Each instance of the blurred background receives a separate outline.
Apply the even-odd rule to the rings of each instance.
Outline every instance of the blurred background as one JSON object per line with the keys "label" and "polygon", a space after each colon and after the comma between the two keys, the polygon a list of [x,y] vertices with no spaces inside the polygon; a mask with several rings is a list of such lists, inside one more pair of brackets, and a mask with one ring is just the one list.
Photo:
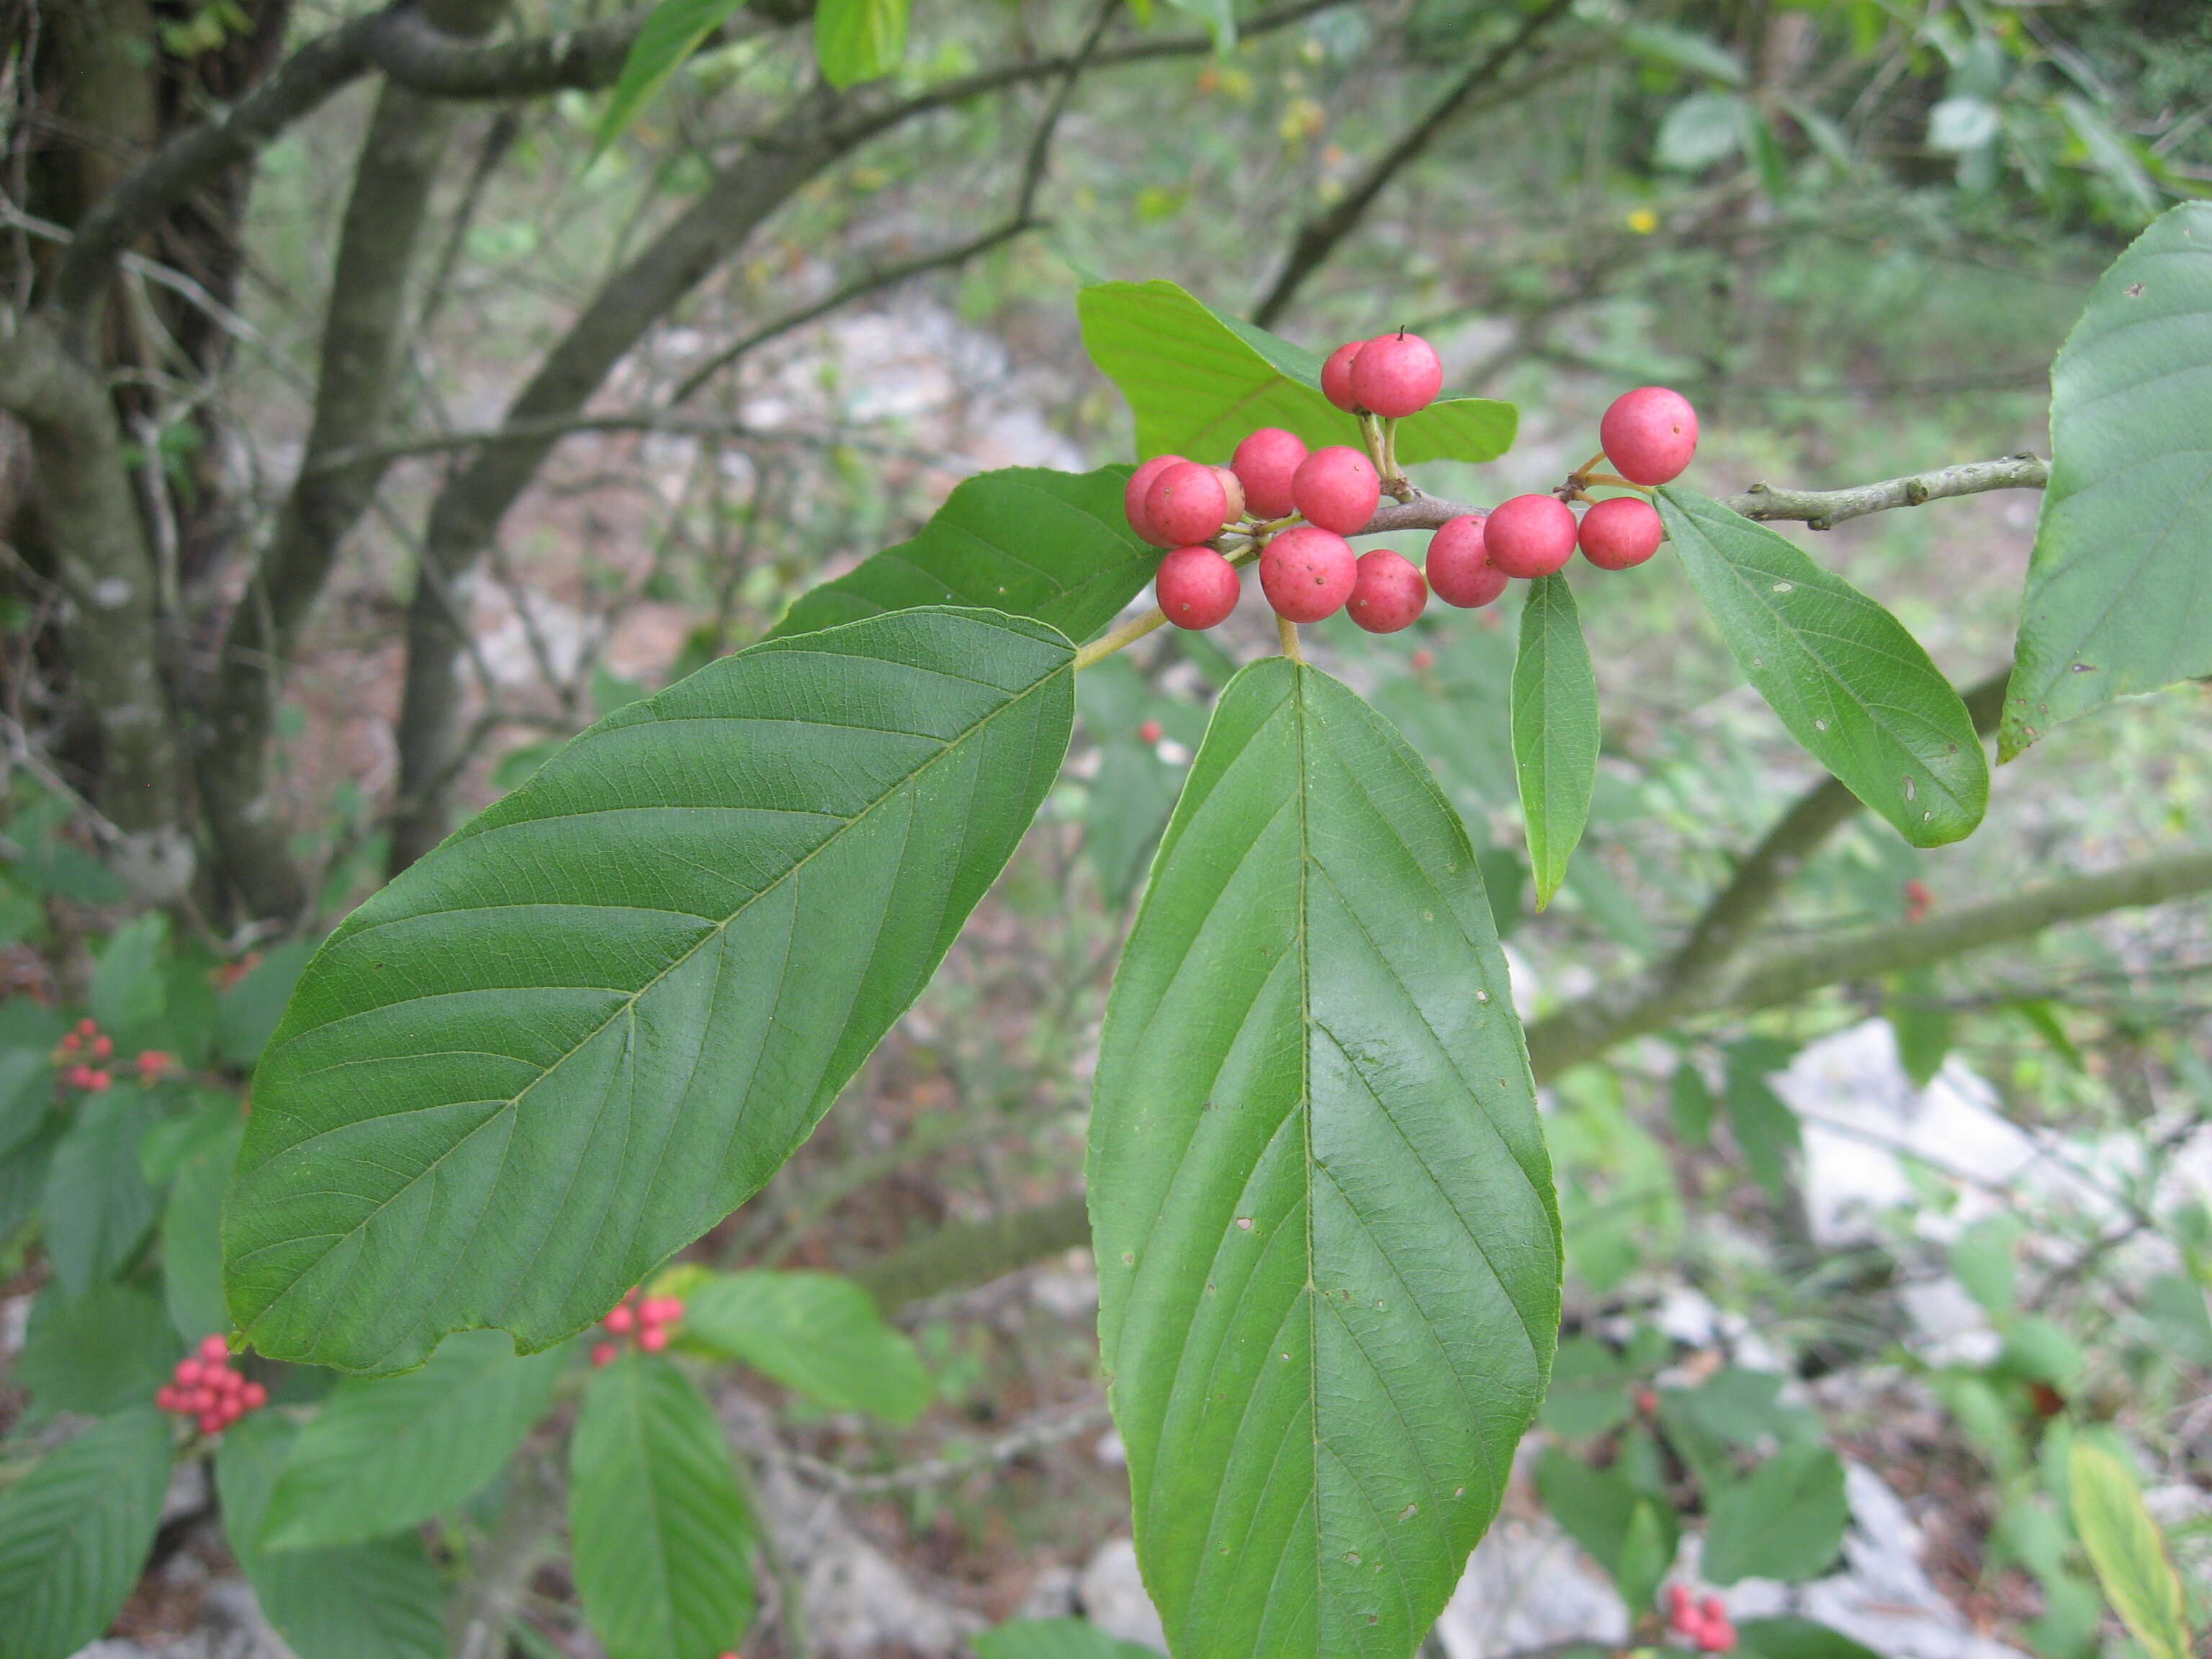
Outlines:
{"label": "blurred background", "polygon": [[[19,326],[0,385],[0,693],[9,755],[0,918],[6,1010],[75,1011],[136,916],[179,1029],[258,987],[185,1060],[199,1091],[235,1096],[307,946],[374,886],[593,720],[761,635],[799,593],[913,532],[963,476],[1013,464],[1080,470],[1132,459],[1128,412],[1084,356],[1073,297],[1086,279],[1164,276],[1316,350],[1404,325],[1439,346],[1451,392],[1518,404],[1520,442],[1493,466],[1422,468],[1425,489],[1476,503],[1551,486],[1594,450],[1597,414],[1626,387],[1672,384],[1703,414],[1695,489],[1829,488],[2045,447],[2049,363],[2099,273],[2158,210],[2212,184],[2212,9],[2183,0],[1421,0],[1268,7],[927,0],[896,76],[843,94],[818,88],[802,5],[738,11],[604,144],[611,86],[638,19],[580,0],[421,0],[438,52],[383,53],[129,233],[82,323],[116,441],[100,456],[57,432],[25,322],[64,299],[131,168],[369,12],[329,0],[7,0],[4,295]],[[2062,1413],[2124,1435],[2200,1595],[2211,1543],[2212,913],[2199,897],[1626,1042],[1547,1079],[1579,1364],[1623,1355],[1684,1387],[1736,1368],[1778,1376],[1852,1470],[1845,1559],[1813,1585],[1732,1592],[1746,1613],[1800,1606],[1906,1659],[2122,1651],[2055,1508],[2043,1444]],[[852,1273],[916,1342],[935,1401],[910,1427],[824,1408],[735,1368],[713,1383],[781,1553],[752,1655],[946,1655],[1008,1618],[1079,1613],[1126,1639],[1158,1641],[1128,1546],[1127,1482],[1099,1388],[1079,1185],[1090,1073],[1112,963],[1214,690],[1275,638],[1256,601],[1210,635],[1158,635],[1083,679],[1078,746],[1038,824],[928,991],[782,1176],[697,1248],[699,1261]],[[1606,744],[1593,827],[1559,900],[1529,915],[1505,714],[1512,602],[1372,640],[1340,622],[1308,630],[1308,651],[1400,722],[1471,825],[1531,1018],[1664,963],[1745,852],[1820,778],[1737,672],[1667,553],[1633,574],[1574,573],[1601,688]],[[2000,773],[1983,830],[1935,854],[1856,820],[1796,855],[1762,939],[1808,945],[2205,841],[2212,702],[2195,685],[2064,726]],[[1892,607],[1962,688],[2006,668],[2039,498],[2014,490],[1791,533],[1819,561]],[[1434,1642],[1462,1659],[1626,1632],[1609,1578],[1531,1486],[1516,1491]],[[103,1656],[258,1650],[208,1499],[185,1494]],[[0,1160],[0,1426],[34,1440],[45,1419],[20,1361],[52,1287],[50,1170]],[[594,1653],[552,1557],[528,1562],[523,1651]],[[104,610],[79,554],[131,536],[157,580]],[[495,1528],[496,1508],[453,1519],[435,1546],[458,1579]],[[520,47],[570,29],[582,46],[541,73]],[[1530,1448],[1620,1431],[1549,1415]]]}

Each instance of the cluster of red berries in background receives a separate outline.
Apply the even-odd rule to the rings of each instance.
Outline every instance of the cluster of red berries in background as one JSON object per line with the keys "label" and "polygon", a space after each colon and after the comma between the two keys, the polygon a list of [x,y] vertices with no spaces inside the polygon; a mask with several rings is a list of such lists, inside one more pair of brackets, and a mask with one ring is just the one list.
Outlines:
{"label": "cluster of red berries in background", "polygon": [[194,1420],[203,1434],[217,1435],[243,1416],[268,1404],[268,1393],[264,1384],[248,1379],[231,1364],[227,1342],[220,1334],[210,1334],[201,1341],[194,1353],[179,1363],[169,1382],[158,1389],[154,1399],[160,1410]]}
{"label": "cluster of red berries in background", "polygon": [[[115,1055],[112,1038],[101,1031],[94,1020],[87,1017],[61,1038],[54,1059],[64,1085],[89,1092],[100,1092],[113,1085],[114,1077],[110,1063]],[[173,1056],[161,1050],[148,1050],[138,1054],[131,1063],[142,1082],[153,1083],[167,1074],[175,1063]]]}
{"label": "cluster of red berries in background", "polygon": [[633,1290],[604,1318],[601,1325],[611,1339],[596,1343],[590,1352],[592,1365],[602,1367],[612,1363],[621,1353],[620,1339],[634,1336],[637,1346],[647,1352],[659,1352],[666,1348],[684,1313],[684,1302],[678,1297],[641,1297],[640,1291]]}
{"label": "cluster of red berries in background", "polygon": [[[1125,514],[1139,537],[1167,550],[1156,577],[1156,594],[1166,619],[1187,629],[1211,629],[1227,618],[1242,596],[1237,565],[1214,544],[1225,530],[1237,530],[1258,545],[1261,588],[1277,615],[1291,623],[1316,623],[1342,610],[1370,633],[1398,632],[1419,617],[1431,590],[1447,603],[1467,609],[1494,602],[1510,580],[1554,574],[1579,546],[1592,563],[1607,571],[1631,568],[1652,556],[1665,534],[1657,510],[1640,495],[1597,501],[1577,520],[1569,501],[1553,494],[1516,496],[1487,513],[1455,517],[1434,532],[1424,572],[1389,548],[1355,555],[1347,540],[1372,521],[1386,487],[1405,488],[1377,470],[1391,454],[1389,423],[1425,409],[1442,388],[1443,364],[1427,341],[1403,331],[1339,346],[1322,366],[1322,392],[1336,407],[1362,417],[1369,450],[1342,445],[1311,450],[1291,431],[1264,427],[1246,436],[1225,466],[1164,453],[1139,465],[1125,489]],[[1686,398],[1665,387],[1643,387],[1616,398],[1600,423],[1604,453],[1571,478],[1565,495],[1577,500],[1591,483],[1645,489],[1675,478],[1692,460],[1698,440],[1698,416]],[[1610,459],[1617,474],[1592,474],[1596,459]]]}
{"label": "cluster of red berries in background", "polygon": [[1678,1582],[1668,1587],[1668,1626],[1689,1644],[1706,1653],[1725,1653],[1735,1650],[1738,1636],[1720,1596],[1712,1594],[1698,1601],[1687,1586]]}

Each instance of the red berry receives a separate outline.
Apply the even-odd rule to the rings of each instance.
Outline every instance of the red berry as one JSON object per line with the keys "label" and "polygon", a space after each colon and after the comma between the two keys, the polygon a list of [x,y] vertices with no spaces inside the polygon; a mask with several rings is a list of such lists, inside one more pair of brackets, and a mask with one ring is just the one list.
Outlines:
{"label": "red berry", "polygon": [[239,1396],[243,1409],[249,1411],[260,1409],[266,1405],[269,1398],[267,1389],[261,1382],[248,1381]]}
{"label": "red berry", "polygon": [[1163,470],[1152,483],[1146,498],[1145,512],[1151,527],[1165,545],[1177,547],[1206,542],[1220,532],[1231,517],[1229,498],[1214,467],[1182,460]]}
{"label": "red berry", "polygon": [[1601,447],[1617,471],[1634,483],[1650,486],[1667,483],[1680,474],[1694,456],[1698,437],[1698,418],[1687,399],[1668,388],[1647,386],[1623,394],[1612,404],[1601,421]]}
{"label": "red berry", "polygon": [[591,1364],[597,1368],[602,1368],[614,1362],[621,1352],[616,1343],[604,1341],[593,1345],[590,1352]]}
{"label": "red berry", "polygon": [[1136,469],[1125,489],[1125,515],[1140,538],[1157,545],[1173,545],[1172,541],[1156,534],[1146,513],[1145,504],[1152,485],[1167,467],[1185,462],[1186,457],[1165,453],[1146,461]]}
{"label": "red berry", "polygon": [[221,1433],[226,1425],[226,1419],[221,1413],[212,1409],[200,1411],[198,1416],[198,1427],[203,1434],[213,1435]]}
{"label": "red berry", "polygon": [[1708,1594],[1699,1605],[1699,1613],[1707,1620],[1726,1620],[1728,1615],[1725,1604],[1722,1597],[1716,1594]]}
{"label": "red berry", "polygon": [[1601,501],[1585,511],[1578,532],[1579,546],[1592,564],[1609,571],[1626,570],[1646,562],[1656,550],[1666,534],[1660,514],[1650,502],[1635,495]]}
{"label": "red berry", "polygon": [[77,1032],[86,1036],[95,1035],[99,1030],[96,1021],[88,1017],[80,1019],[76,1027]]}
{"label": "red berry", "polygon": [[1176,549],[1163,560],[1156,578],[1156,592],[1160,607],[1170,622],[1185,629],[1198,630],[1213,628],[1232,613],[1242,594],[1238,571],[1225,557],[1210,547],[1191,546]]}
{"label": "red berry", "polygon": [[647,1298],[641,1307],[641,1316],[649,1323],[672,1323],[681,1322],[685,1308],[681,1298],[670,1296]]}
{"label": "red berry", "polygon": [[178,1408],[178,1392],[173,1385],[164,1384],[158,1389],[154,1397],[157,1408],[166,1412],[173,1412]]}
{"label": "red berry", "polygon": [[240,1394],[246,1386],[246,1377],[237,1370],[224,1366],[210,1380],[220,1393],[234,1396]]}
{"label": "red berry", "polygon": [[1483,515],[1461,515],[1440,526],[1431,539],[1426,558],[1427,581],[1438,598],[1459,608],[1476,608],[1493,603],[1509,585],[1508,575],[1491,564],[1486,550]]}
{"label": "red berry", "polygon": [[1565,503],[1548,495],[1525,495],[1508,500],[1492,510],[1483,524],[1485,549],[1492,565],[1510,577],[1531,579],[1553,574],[1563,567],[1574,550],[1578,529],[1574,515]]}
{"label": "red berry", "polygon": [[[1647,1416],[1656,1413],[1658,1407],[1658,1400],[1655,1392],[1649,1388],[1638,1389],[1634,1398],[1634,1404],[1638,1412]],[[1685,1599],[1688,1594],[1686,1588],[1679,1587]]]}
{"label": "red berry", "polygon": [[104,1091],[110,1087],[112,1080],[109,1073],[104,1070],[91,1071],[83,1085],[88,1091],[96,1092]]}
{"label": "red berry", "polygon": [[1260,558],[1261,583],[1268,602],[1279,616],[1293,623],[1319,622],[1344,607],[1356,585],[1358,561],[1342,536],[1311,525],[1295,527],[1273,538]]}
{"label": "red berry", "polygon": [[1434,665],[1435,659],[1433,652],[1425,647],[1419,647],[1412,653],[1411,663],[1416,672],[1425,672]]}
{"label": "red berry", "polygon": [[1352,371],[1355,359],[1367,341],[1346,342],[1334,350],[1324,362],[1321,377],[1323,395],[1334,406],[1347,412],[1357,412],[1359,407],[1352,390]]}
{"label": "red berry", "polygon": [[79,1035],[72,1031],[64,1035],[60,1041],[60,1047],[63,1052],[70,1054],[76,1054],[82,1048],[82,1040]]}
{"label": "red berry", "polygon": [[191,1409],[200,1413],[211,1412],[218,1408],[222,1403],[222,1397],[216,1389],[204,1385],[187,1392],[187,1401]]}
{"label": "red berry", "polygon": [[68,1068],[64,1074],[64,1082],[70,1086],[83,1089],[90,1088],[92,1079],[96,1074],[91,1067],[80,1064]]}
{"label": "red berry", "polygon": [[1297,509],[1312,524],[1342,537],[1359,533],[1373,516],[1380,499],[1380,480],[1364,453],[1347,446],[1331,446],[1311,453],[1294,471],[1291,491]]}
{"label": "red berry", "polygon": [[1221,481],[1228,507],[1224,522],[1232,523],[1244,516],[1247,506],[1246,494],[1239,475],[1230,465],[1215,465],[1211,469]]}
{"label": "red berry", "polygon": [[1253,514],[1264,521],[1285,517],[1294,510],[1292,477],[1309,453],[1308,447],[1297,435],[1282,428],[1263,428],[1251,433],[1237,447],[1232,465],[1243,487],[1246,506]]}
{"label": "red berry", "polygon": [[629,1334],[635,1325],[637,1316],[630,1305],[619,1304],[611,1310],[603,1322],[605,1329],[613,1334],[621,1335]]}
{"label": "red berry", "polygon": [[1375,549],[1357,558],[1355,582],[1347,611],[1354,623],[1370,633],[1393,633],[1408,627],[1422,614],[1428,599],[1427,585],[1419,570],[1401,555],[1389,549]]}
{"label": "red berry", "polygon": [[106,1060],[113,1054],[114,1046],[112,1037],[103,1034],[94,1038],[90,1046],[93,1057],[97,1060]]}
{"label": "red berry", "polygon": [[1670,1613],[1679,1620],[1681,1616],[1691,1612],[1692,1606],[1692,1593],[1686,1583],[1677,1581],[1668,1586],[1668,1603]]}
{"label": "red berry", "polygon": [[1157,720],[1146,720],[1140,725],[1138,732],[1139,742],[1148,745],[1158,744],[1164,735],[1164,728]]}
{"label": "red berry", "polygon": [[1443,370],[1438,355],[1424,338],[1401,331],[1370,340],[1355,356],[1350,371],[1351,391],[1357,402],[1375,414],[1389,418],[1401,418],[1419,412],[1433,402],[1443,386]]}
{"label": "red berry", "polygon": [[647,1352],[659,1352],[666,1347],[670,1340],[670,1334],[664,1326],[655,1325],[642,1330],[637,1339],[639,1346]]}
{"label": "red berry", "polygon": [[198,1358],[189,1358],[177,1364],[173,1375],[177,1385],[188,1388],[198,1385],[203,1381],[205,1367]]}
{"label": "red berry", "polygon": [[143,1078],[149,1079],[163,1075],[173,1065],[173,1057],[163,1050],[146,1050],[137,1057],[136,1065]]}
{"label": "red berry", "polygon": [[203,1339],[198,1346],[198,1353],[204,1360],[227,1364],[229,1355],[228,1346],[224,1337],[218,1334],[211,1334]]}

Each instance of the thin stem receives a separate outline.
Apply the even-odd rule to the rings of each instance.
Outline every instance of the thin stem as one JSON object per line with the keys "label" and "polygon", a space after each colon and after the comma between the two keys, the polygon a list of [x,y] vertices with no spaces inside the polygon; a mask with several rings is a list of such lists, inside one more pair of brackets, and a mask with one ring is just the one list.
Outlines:
{"label": "thin stem", "polygon": [[1153,610],[1117,627],[1092,643],[1078,650],[1073,661],[1075,671],[1079,672],[1119,652],[1164,624],[1168,619],[1164,611],[1156,606]]}
{"label": "thin stem", "polygon": [[1304,662],[1297,626],[1288,617],[1278,616],[1279,635],[1283,654],[1295,664]]}
{"label": "thin stem", "polygon": [[1617,487],[1637,491],[1649,497],[1656,492],[1653,487],[1639,484],[1612,473],[1591,473],[1578,476],[1582,486],[1597,485]]}

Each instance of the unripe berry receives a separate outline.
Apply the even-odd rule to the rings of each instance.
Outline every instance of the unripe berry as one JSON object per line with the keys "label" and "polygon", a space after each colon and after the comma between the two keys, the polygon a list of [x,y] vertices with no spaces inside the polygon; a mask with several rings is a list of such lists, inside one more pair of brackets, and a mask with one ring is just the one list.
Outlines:
{"label": "unripe berry", "polygon": [[1155,720],[1148,720],[1141,723],[1137,734],[1140,743],[1147,745],[1157,744],[1164,735],[1164,729],[1160,722]]}
{"label": "unripe berry", "polygon": [[603,1321],[604,1328],[613,1335],[627,1334],[635,1328],[637,1315],[630,1305],[619,1304],[611,1310]]}
{"label": "unripe berry", "polygon": [[217,1334],[211,1334],[203,1339],[198,1346],[198,1352],[203,1360],[227,1363],[229,1356],[228,1343],[222,1336]]}
{"label": "unripe berry", "polygon": [[1693,408],[1681,394],[1667,388],[1648,386],[1624,394],[1611,404],[1601,420],[1601,446],[1617,472],[1638,484],[1657,485],[1680,476],[1693,458],[1698,440],[1698,422]]}
{"label": "unripe berry", "polygon": [[1635,495],[1601,501],[1586,510],[1578,531],[1578,544],[1589,562],[1605,570],[1618,571],[1636,567],[1653,556],[1666,534],[1660,514],[1650,502]]}
{"label": "unripe berry", "polygon": [[657,1324],[641,1330],[637,1339],[640,1347],[648,1352],[659,1352],[666,1347],[670,1340],[670,1334],[665,1327]]}
{"label": "unripe berry", "polygon": [[1309,453],[1308,447],[1297,435],[1282,428],[1263,428],[1250,434],[1237,447],[1232,466],[1243,484],[1247,508],[1261,520],[1280,519],[1293,512],[1292,477]]}
{"label": "unripe berry", "polygon": [[1523,495],[1502,503],[1490,513],[1483,526],[1485,547],[1491,563],[1510,577],[1532,579],[1553,574],[1565,565],[1575,549],[1578,528],[1573,513],[1565,503],[1548,495]]}
{"label": "unripe berry", "polygon": [[1380,499],[1380,481],[1370,462],[1363,452],[1347,446],[1331,446],[1311,453],[1296,470],[1291,484],[1295,507],[1313,525],[1343,537],[1360,532],[1373,516]]}
{"label": "unripe berry", "polygon": [[1389,419],[1414,415],[1434,401],[1443,386],[1443,370],[1438,356],[1425,340],[1418,336],[1401,332],[1379,337],[1367,343],[1353,358],[1350,377],[1352,394],[1358,404],[1372,412]]}
{"label": "unripe berry", "polygon": [[1425,560],[1427,581],[1437,597],[1459,608],[1476,608],[1493,603],[1509,585],[1509,576],[1492,563],[1487,554],[1483,515],[1463,515],[1449,520],[1435,532]]}
{"label": "unripe berry", "polygon": [[1224,522],[1234,522],[1244,515],[1247,504],[1246,493],[1239,477],[1231,466],[1215,465],[1211,469],[1221,481],[1228,507]]}
{"label": "unripe berry", "polygon": [[1334,406],[1347,412],[1358,412],[1359,407],[1352,390],[1352,371],[1355,359],[1367,341],[1352,341],[1339,346],[1325,359],[1321,377],[1323,395]]}
{"label": "unripe berry", "polygon": [[1355,583],[1346,611],[1356,625],[1370,633],[1394,633],[1411,625],[1422,614],[1428,599],[1427,585],[1419,570],[1401,555],[1389,549],[1375,549],[1357,558]]}
{"label": "unripe berry", "polygon": [[1358,560],[1342,537],[1328,530],[1310,525],[1295,527],[1273,538],[1260,559],[1261,582],[1267,599],[1278,615],[1293,623],[1319,622],[1344,607],[1356,585]]}
{"label": "unripe berry", "polygon": [[1152,532],[1168,546],[1177,547],[1206,542],[1220,532],[1231,517],[1229,499],[1219,477],[1212,466],[1181,460],[1163,470],[1152,482],[1145,501],[1145,513]]}
{"label": "unripe berry", "polygon": [[1187,458],[1173,454],[1163,454],[1146,461],[1138,467],[1125,487],[1124,506],[1126,517],[1141,538],[1156,545],[1173,545],[1153,532],[1144,505],[1152,484],[1167,467],[1183,462]]}
{"label": "unripe berry", "polygon": [[591,1364],[596,1368],[603,1368],[612,1363],[618,1358],[620,1350],[616,1343],[604,1341],[593,1345],[590,1352]]}
{"label": "unripe berry", "polygon": [[1233,611],[1242,593],[1238,573],[1225,557],[1209,546],[1191,546],[1176,549],[1162,561],[1155,583],[1158,602],[1169,621],[1185,629],[1200,630],[1215,627]]}

